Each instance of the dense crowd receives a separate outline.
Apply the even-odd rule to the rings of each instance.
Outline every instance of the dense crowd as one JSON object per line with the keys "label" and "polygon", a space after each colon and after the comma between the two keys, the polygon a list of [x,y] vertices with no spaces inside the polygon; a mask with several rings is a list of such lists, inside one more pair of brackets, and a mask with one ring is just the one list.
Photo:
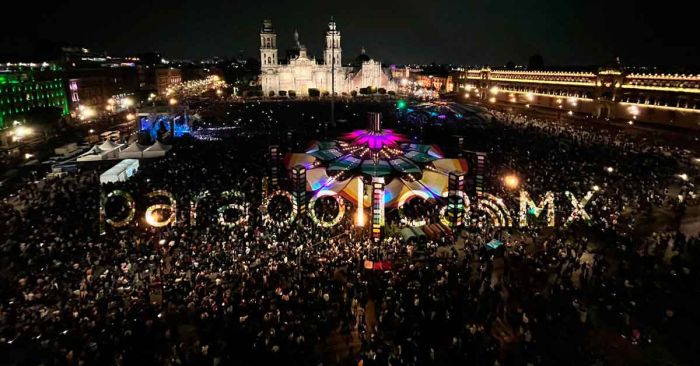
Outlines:
{"label": "dense crowd", "polygon": [[[514,204],[517,195],[502,186],[499,178],[514,171],[537,202],[547,190],[582,197],[595,186],[599,188],[587,207],[591,221],[578,220],[567,226],[479,230],[469,227],[439,241],[405,243],[392,235],[376,245],[352,223],[350,214],[334,228],[321,228],[302,215],[293,223],[283,223],[291,207],[279,198],[265,208],[260,207],[271,182],[261,183],[269,168],[262,137],[294,128],[296,136],[326,133],[319,108],[279,104],[238,106],[230,112],[237,134],[228,134],[224,140],[182,138],[166,158],[142,162],[141,171],[127,182],[100,186],[96,168],[60,179],[32,182],[14,196],[6,198],[0,211],[2,256],[0,266],[0,363],[26,365],[223,365],[227,364],[500,365],[645,364],[691,364],[699,349],[696,337],[700,241],[677,230],[686,206],[697,204],[692,178],[698,171],[686,163],[688,153],[598,132],[593,128],[496,112],[491,127],[461,130],[466,146],[488,153],[487,190]],[[99,199],[116,188],[134,196],[137,217],[126,227],[100,227]],[[142,213],[150,203],[145,194],[159,188],[169,191],[178,199],[177,223],[161,228],[147,226]],[[108,218],[126,217],[126,204],[110,201],[104,206]],[[571,205],[557,194],[557,222],[569,217]],[[365,269],[367,259],[391,263],[391,271]],[[327,202],[318,206],[320,217],[333,217],[337,208]],[[496,234],[506,244],[496,251],[483,247]],[[303,108],[305,115],[296,125],[290,121]],[[191,202],[206,195],[199,202],[193,216]],[[677,178],[682,168],[692,179]],[[230,210],[217,210],[224,204],[234,204]]]}

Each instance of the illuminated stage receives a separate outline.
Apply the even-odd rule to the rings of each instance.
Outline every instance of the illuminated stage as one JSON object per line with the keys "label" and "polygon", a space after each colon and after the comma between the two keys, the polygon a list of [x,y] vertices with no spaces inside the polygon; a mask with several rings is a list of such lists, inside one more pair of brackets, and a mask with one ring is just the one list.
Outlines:
{"label": "illuminated stage", "polygon": [[364,209],[369,207],[373,224],[383,226],[385,208],[400,208],[407,202],[414,198],[429,200],[448,197],[450,176],[458,175],[462,185],[468,167],[465,160],[446,158],[438,146],[412,143],[403,135],[381,127],[380,113],[369,113],[369,127],[365,130],[358,130],[342,135],[338,140],[314,142],[304,153],[293,153],[286,156],[284,162],[286,168],[294,175],[303,170],[305,174],[305,192],[313,192],[313,199],[323,196],[340,196],[357,205],[356,225],[364,226]]}
{"label": "illuminated stage", "polygon": [[449,124],[462,124],[483,125],[490,121],[490,114],[480,107],[464,105],[452,102],[445,102],[438,101],[434,102],[425,102],[407,105],[405,108],[398,107],[400,118],[411,124],[432,124],[436,125]]}

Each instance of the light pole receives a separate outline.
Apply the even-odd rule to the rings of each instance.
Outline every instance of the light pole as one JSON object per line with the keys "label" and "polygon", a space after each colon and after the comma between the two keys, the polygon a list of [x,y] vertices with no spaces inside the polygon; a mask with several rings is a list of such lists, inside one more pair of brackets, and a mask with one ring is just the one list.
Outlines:
{"label": "light pole", "polygon": [[[335,57],[335,44],[336,36],[335,29],[333,29],[332,37],[331,42],[331,51],[332,55],[331,58],[332,62],[331,79],[332,83],[331,100],[331,127],[335,127],[334,105],[335,97],[335,62],[336,64]],[[333,22],[333,17],[331,17],[331,22]]]}

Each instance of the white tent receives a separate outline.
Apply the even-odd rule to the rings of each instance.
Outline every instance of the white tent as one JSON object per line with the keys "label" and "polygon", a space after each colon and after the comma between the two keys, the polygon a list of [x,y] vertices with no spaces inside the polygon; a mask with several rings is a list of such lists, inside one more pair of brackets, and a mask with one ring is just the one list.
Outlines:
{"label": "white tent", "polygon": [[137,142],[135,142],[130,145],[124,149],[120,151],[119,158],[143,158],[143,151],[148,148],[148,146],[142,145]]}
{"label": "white tent", "polygon": [[171,148],[171,146],[162,144],[160,141],[156,141],[155,143],[143,151],[143,158],[163,157]]}
{"label": "white tent", "polygon": [[77,157],[77,161],[81,162],[86,161],[96,161],[105,159],[106,153],[101,150],[97,145],[95,145],[86,152]]}
{"label": "white tent", "polygon": [[118,144],[110,140],[105,140],[102,144],[98,146],[99,149],[106,153],[106,159],[118,159],[119,157],[119,153],[121,149],[124,145],[122,144]]}
{"label": "white tent", "polygon": [[139,161],[136,159],[125,159],[120,162],[102,174],[100,176],[100,184],[108,183],[112,182],[125,181],[129,178],[135,174],[138,169],[139,165]]}

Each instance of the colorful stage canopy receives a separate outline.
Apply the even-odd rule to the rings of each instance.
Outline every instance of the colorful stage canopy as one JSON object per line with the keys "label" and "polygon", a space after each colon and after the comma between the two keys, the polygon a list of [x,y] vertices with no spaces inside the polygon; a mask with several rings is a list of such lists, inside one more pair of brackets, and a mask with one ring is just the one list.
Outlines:
{"label": "colorful stage canopy", "polygon": [[419,197],[432,198],[440,196],[447,190],[449,172],[467,172],[467,163],[462,159],[446,159],[438,146],[410,143],[406,137],[390,130],[381,129],[380,123],[375,120],[368,130],[359,130],[344,135],[341,139],[333,141],[317,141],[312,143],[304,154],[288,154],[284,160],[286,168],[290,169],[299,164],[307,166],[307,190],[315,192],[326,190],[334,191],[352,202],[357,202],[360,189],[364,191],[363,204],[368,206],[368,193],[370,189],[370,183],[373,177],[383,177],[385,181],[385,204],[390,207],[397,205],[401,197],[414,191],[421,192]]}

